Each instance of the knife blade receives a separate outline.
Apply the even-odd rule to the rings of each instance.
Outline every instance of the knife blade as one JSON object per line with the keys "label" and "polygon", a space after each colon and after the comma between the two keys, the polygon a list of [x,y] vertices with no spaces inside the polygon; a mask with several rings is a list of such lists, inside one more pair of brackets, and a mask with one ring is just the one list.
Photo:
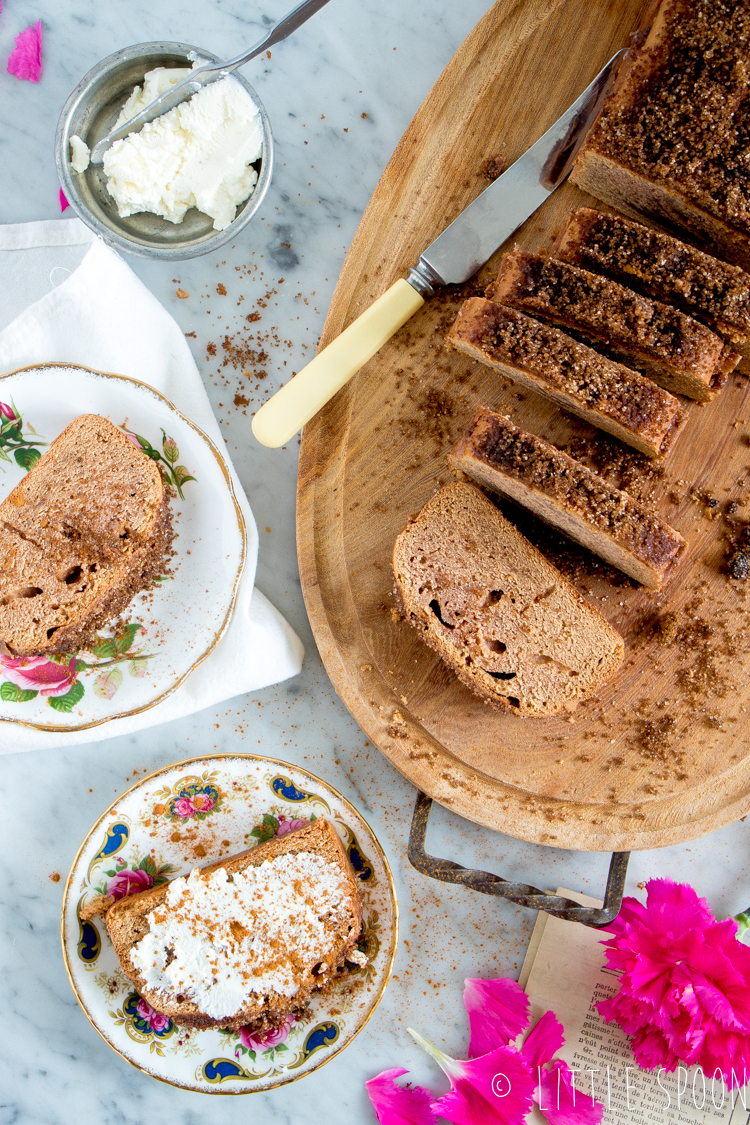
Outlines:
{"label": "knife blade", "polygon": [[512,165],[491,184],[422,253],[416,266],[408,270],[406,279],[397,280],[381,297],[258,410],[251,425],[256,439],[273,449],[287,443],[426,301],[441,286],[466,282],[566,179],[581,146],[608,93],[628,49],[617,52],[564,114]]}

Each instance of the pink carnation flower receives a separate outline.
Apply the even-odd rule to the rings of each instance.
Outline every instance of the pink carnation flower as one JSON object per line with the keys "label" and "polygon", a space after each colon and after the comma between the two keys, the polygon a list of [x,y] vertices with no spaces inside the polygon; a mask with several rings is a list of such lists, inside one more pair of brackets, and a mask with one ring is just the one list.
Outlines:
{"label": "pink carnation flower", "polygon": [[169,1017],[157,1012],[143,999],[139,998],[137,1005],[137,1010],[140,1017],[149,1024],[151,1030],[158,1033],[166,1029],[169,1023]]}
{"label": "pink carnation flower", "polygon": [[111,896],[116,900],[147,889],[153,885],[153,877],[147,872],[141,869],[133,870],[123,869],[110,878],[107,885],[107,896]]}
{"label": "pink carnation flower", "polygon": [[41,53],[42,35],[42,23],[38,19],[34,27],[29,26],[15,38],[16,45],[10,55],[7,66],[8,72],[20,79],[25,79],[36,83],[40,79],[42,71]]}
{"label": "pink carnation flower", "polygon": [[70,205],[68,200],[62,188],[59,188],[59,199],[60,209],[61,213],[65,211]]}
{"label": "pink carnation flower", "polygon": [[[277,1046],[287,1039],[291,1028],[297,1017],[290,1014],[279,1027],[270,1030],[263,1034],[254,1033],[248,1027],[242,1027],[239,1032],[241,1044],[248,1050],[261,1052]],[[239,1056],[239,1050],[235,1055]]]}
{"label": "pink carnation flower", "polygon": [[690,886],[663,879],[648,881],[646,906],[630,896],[624,900],[620,915],[606,930],[614,936],[606,943],[608,965],[622,973],[619,995],[596,1005],[607,1022],[616,1021],[633,1040],[634,1057],[645,1070],[660,1067],[673,1072],[679,1063],[699,1064],[707,1075],[719,1070],[730,1087],[733,1075],[744,1085],[743,1072],[750,1072],[750,949],[736,939],[737,923],[732,919],[717,923],[709,906]]}
{"label": "pink carnation flower", "polygon": [[0,655],[0,672],[12,683],[24,690],[32,690],[40,692],[43,697],[52,697],[66,694],[76,680],[76,659],[72,656],[68,664],[58,664],[43,656],[15,657]]}

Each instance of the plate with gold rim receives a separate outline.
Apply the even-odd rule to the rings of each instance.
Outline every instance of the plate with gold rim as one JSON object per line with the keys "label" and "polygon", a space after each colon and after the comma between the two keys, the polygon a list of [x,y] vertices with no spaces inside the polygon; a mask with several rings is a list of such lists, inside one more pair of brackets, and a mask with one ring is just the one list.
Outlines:
{"label": "plate with gold rim", "polygon": [[[85,1015],[104,1040],[124,1059],[153,1077],[176,1086],[209,1094],[243,1094],[282,1086],[318,1069],[345,1048],[364,1027],[383,996],[393,968],[398,936],[398,909],[390,866],[371,828],[354,807],[328,783],[301,768],[270,757],[230,754],[188,759],[163,768],[137,782],[110,805],[85,837],[69,874],[63,899],[61,933],[64,959],[71,985]],[[124,897],[289,832],[323,815],[334,826],[348,854],[359,884],[364,922],[358,948],[366,956],[366,964],[350,964],[325,994],[314,993],[301,1016],[261,1040],[247,1031],[186,1030],[154,1011],[138,994],[121,969],[100,916],[81,920],[81,910],[98,896]]]}
{"label": "plate with gold rim", "polygon": [[149,709],[173,692],[215,648],[230,622],[246,557],[246,528],[225,460],[213,442],[154,388],[125,376],[99,372],[71,364],[44,364],[19,370],[0,377],[0,502],[11,492],[71,421],[83,414],[100,414],[123,429],[158,465],[172,497],[170,502],[175,539],[167,572],[134,597],[118,621],[117,629],[102,629],[90,649],[61,655],[20,657],[0,652],[0,720],[50,731],[78,731]]}

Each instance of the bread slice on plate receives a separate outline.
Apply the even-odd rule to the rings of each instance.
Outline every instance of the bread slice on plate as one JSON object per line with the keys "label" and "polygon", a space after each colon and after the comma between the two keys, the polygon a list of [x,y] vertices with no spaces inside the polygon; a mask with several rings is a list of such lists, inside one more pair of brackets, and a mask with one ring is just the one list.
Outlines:
{"label": "bread slice on plate", "polygon": [[587,421],[651,457],[660,457],[668,453],[689,416],[676,398],[644,376],[605,357],[552,326],[543,324],[521,312],[481,298],[470,298],[463,305],[446,339],[447,344],[552,400]]}
{"label": "bread slice on plate", "polygon": [[99,415],[83,415],[71,423],[0,506],[0,640],[14,656],[70,652],[93,640],[94,634],[125,608],[135,594],[163,570],[172,539],[171,520],[165,488],[157,465],[115,425]]}
{"label": "bread slice on plate", "polygon": [[521,430],[506,417],[486,409],[480,409],[448,459],[453,468],[465,473],[486,487],[520,504],[642,584],[658,590],[686,551],[686,542],[679,533],[629,495],[538,436]]}
{"label": "bread slice on plate", "polygon": [[358,963],[362,956],[355,947],[361,931],[361,902],[354,872],[335,828],[323,817],[293,832],[164,884],[117,901],[106,910],[105,923],[123,971],[151,1007],[183,1026],[197,1028],[251,1026],[256,1032],[278,1026],[292,1013],[302,1009],[313,991],[330,983],[347,959]]}
{"label": "bread slice on plate", "polygon": [[595,348],[640,371],[672,393],[679,393],[700,401],[710,401],[721,388],[741,357],[725,348],[722,340],[706,326],[670,306],[643,296],[617,282],[563,261],[517,249],[503,256],[498,277],[486,290],[487,298],[500,304],[506,304],[582,337]]}
{"label": "bread slice on plate", "polygon": [[397,598],[410,624],[466,686],[495,708],[522,716],[544,717],[572,709],[614,676],[623,658],[623,638],[500,512],[483,493],[469,483],[455,482],[441,489],[397,538],[392,558]]}

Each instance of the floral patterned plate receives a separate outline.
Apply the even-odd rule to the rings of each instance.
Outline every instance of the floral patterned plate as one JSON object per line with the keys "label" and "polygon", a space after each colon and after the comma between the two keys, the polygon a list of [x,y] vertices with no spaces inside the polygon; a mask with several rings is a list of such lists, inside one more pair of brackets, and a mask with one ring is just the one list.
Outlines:
{"label": "floral patterned plate", "polygon": [[102,630],[91,650],[65,655],[18,658],[0,654],[0,720],[47,730],[81,730],[152,707],[179,686],[215,647],[229,623],[246,555],[245,525],[224,460],[212,441],[155,389],[124,376],[100,373],[71,365],[51,364],[28,368],[0,377],[0,502],[6,496],[71,421],[85,412],[103,415],[124,429],[158,466],[175,495],[171,503],[176,539],[169,573],[157,581],[158,587],[135,596],[125,613],[125,623],[116,631]]}
{"label": "floral patterned plate", "polygon": [[[348,1045],[370,1018],[384,992],[392,970],[397,942],[397,906],[390,867],[372,831],[350,803],[325,782],[300,768],[272,758],[249,755],[220,755],[190,759],[164,768],[138,782],[114,802],[91,829],[78,852],[66,884],[62,914],[62,945],[67,971],[77,999],[93,1026],[115,1051],[145,1073],[179,1087],[212,1094],[243,1094],[283,1085],[317,1069]],[[99,894],[120,898],[286,833],[323,815],[337,828],[359,881],[363,907],[363,926],[359,949],[368,957],[365,966],[352,965],[325,996],[314,994],[301,1018],[260,1039],[245,1031],[186,1030],[151,1009],[123,974],[100,916],[82,922],[79,911]]]}

